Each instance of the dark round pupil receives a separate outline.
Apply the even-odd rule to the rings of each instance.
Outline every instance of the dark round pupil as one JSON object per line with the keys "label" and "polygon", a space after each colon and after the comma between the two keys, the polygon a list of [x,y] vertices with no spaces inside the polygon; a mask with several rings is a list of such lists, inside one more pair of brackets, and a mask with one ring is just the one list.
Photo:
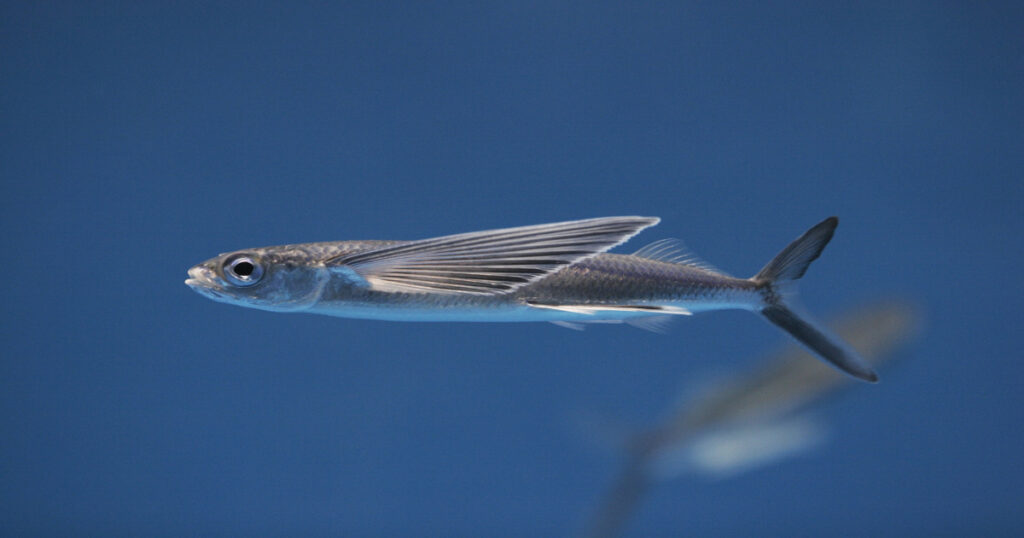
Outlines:
{"label": "dark round pupil", "polygon": [[234,273],[240,276],[249,276],[254,272],[254,267],[252,263],[244,261],[240,261],[233,266]]}

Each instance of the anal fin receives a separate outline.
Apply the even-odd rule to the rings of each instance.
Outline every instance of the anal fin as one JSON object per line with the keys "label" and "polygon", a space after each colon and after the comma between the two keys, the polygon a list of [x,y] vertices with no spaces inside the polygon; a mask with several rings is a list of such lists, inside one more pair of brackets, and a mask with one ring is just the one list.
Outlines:
{"label": "anal fin", "polygon": [[666,334],[673,317],[668,315],[653,315],[651,316],[644,316],[625,319],[595,319],[576,321],[564,321],[558,320],[549,322],[557,326],[578,331],[584,331],[588,325],[599,324],[624,324],[647,331],[662,334]]}
{"label": "anal fin", "polygon": [[[623,324],[623,323],[653,331],[658,332],[657,330],[648,327],[642,324],[633,323],[634,320],[612,319],[584,319],[577,321],[561,321],[563,320],[550,321],[550,323],[561,327],[579,331],[585,330],[587,325],[602,324]],[[650,317],[636,318],[645,320],[654,319]],[[667,316],[655,316],[658,318],[664,318]]]}
{"label": "anal fin", "polygon": [[624,321],[629,325],[644,330],[660,334],[666,334],[673,319],[671,315],[657,315],[653,316],[648,316],[631,318]]}

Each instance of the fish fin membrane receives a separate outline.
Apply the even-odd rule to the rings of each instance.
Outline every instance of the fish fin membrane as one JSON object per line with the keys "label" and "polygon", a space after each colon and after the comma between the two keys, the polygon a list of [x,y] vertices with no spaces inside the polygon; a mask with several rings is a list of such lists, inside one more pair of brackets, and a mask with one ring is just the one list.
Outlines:
{"label": "fish fin membrane", "polygon": [[571,321],[551,321],[550,323],[561,327],[579,331],[584,331],[587,325],[600,324],[626,324],[644,330],[660,334],[664,334],[668,332],[668,327],[675,316],[667,315],[653,315],[647,316],[623,319],[602,319]]}
{"label": "fish fin membrane", "polygon": [[633,327],[658,334],[667,334],[672,321],[675,319],[673,315],[657,315],[653,316],[648,316],[624,319],[625,323]]}
{"label": "fish fin membrane", "polygon": [[644,229],[660,222],[657,217],[626,216],[590,219],[460,234],[402,243],[364,252],[329,259],[324,262],[327,266],[346,266],[363,278],[372,289],[385,292],[490,295],[507,294],[560,269],[601,253],[625,242]]}
{"label": "fish fin membrane", "polygon": [[633,256],[657,261],[687,265],[709,272],[727,276],[728,274],[700,258],[687,248],[681,240],[674,238],[666,238],[648,244],[632,254]]}
{"label": "fish fin membrane", "polygon": [[764,287],[765,303],[761,310],[762,315],[770,322],[785,331],[805,346],[838,369],[864,381],[877,382],[878,377],[869,363],[841,340],[818,327],[805,316],[798,315],[794,310],[796,290],[796,281],[804,275],[811,262],[818,258],[833,236],[839,220],[833,216],[822,221],[793,241],[749,280]]}
{"label": "fish fin membrane", "polygon": [[551,323],[557,326],[577,331],[584,331],[586,327],[581,323],[565,321],[551,321]]}
{"label": "fish fin membrane", "polygon": [[826,219],[813,227],[791,243],[756,274],[753,280],[775,283],[781,283],[798,279],[802,277],[812,261],[818,258],[825,247],[831,239],[838,224],[838,218],[833,216]]}
{"label": "fish fin membrane", "polygon": [[779,304],[763,308],[761,313],[770,322],[783,330],[838,369],[859,379],[873,383],[878,381],[878,376],[868,362],[843,342],[783,305]]}

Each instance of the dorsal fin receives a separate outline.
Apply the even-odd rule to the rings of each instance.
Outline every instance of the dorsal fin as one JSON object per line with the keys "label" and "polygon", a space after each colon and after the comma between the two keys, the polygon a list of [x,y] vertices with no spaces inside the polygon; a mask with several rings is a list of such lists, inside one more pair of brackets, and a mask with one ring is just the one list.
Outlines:
{"label": "dorsal fin", "polygon": [[632,256],[669,263],[674,263],[687,265],[711,272],[723,275],[728,274],[706,262],[688,250],[681,240],[674,238],[666,238],[651,243],[636,251]]}

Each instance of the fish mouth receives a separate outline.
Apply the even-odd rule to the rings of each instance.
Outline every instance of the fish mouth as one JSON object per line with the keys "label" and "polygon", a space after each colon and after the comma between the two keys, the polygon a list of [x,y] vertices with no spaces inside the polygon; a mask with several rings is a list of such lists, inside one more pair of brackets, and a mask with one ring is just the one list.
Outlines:
{"label": "fish mouth", "polygon": [[214,284],[212,272],[208,269],[200,265],[196,265],[188,270],[188,276],[190,277],[185,280],[185,284],[194,288],[198,286],[208,287]]}
{"label": "fish mouth", "polygon": [[213,299],[225,299],[229,296],[220,292],[220,287],[213,272],[200,264],[188,270],[188,278],[183,282],[188,286],[195,291],[203,295]]}

